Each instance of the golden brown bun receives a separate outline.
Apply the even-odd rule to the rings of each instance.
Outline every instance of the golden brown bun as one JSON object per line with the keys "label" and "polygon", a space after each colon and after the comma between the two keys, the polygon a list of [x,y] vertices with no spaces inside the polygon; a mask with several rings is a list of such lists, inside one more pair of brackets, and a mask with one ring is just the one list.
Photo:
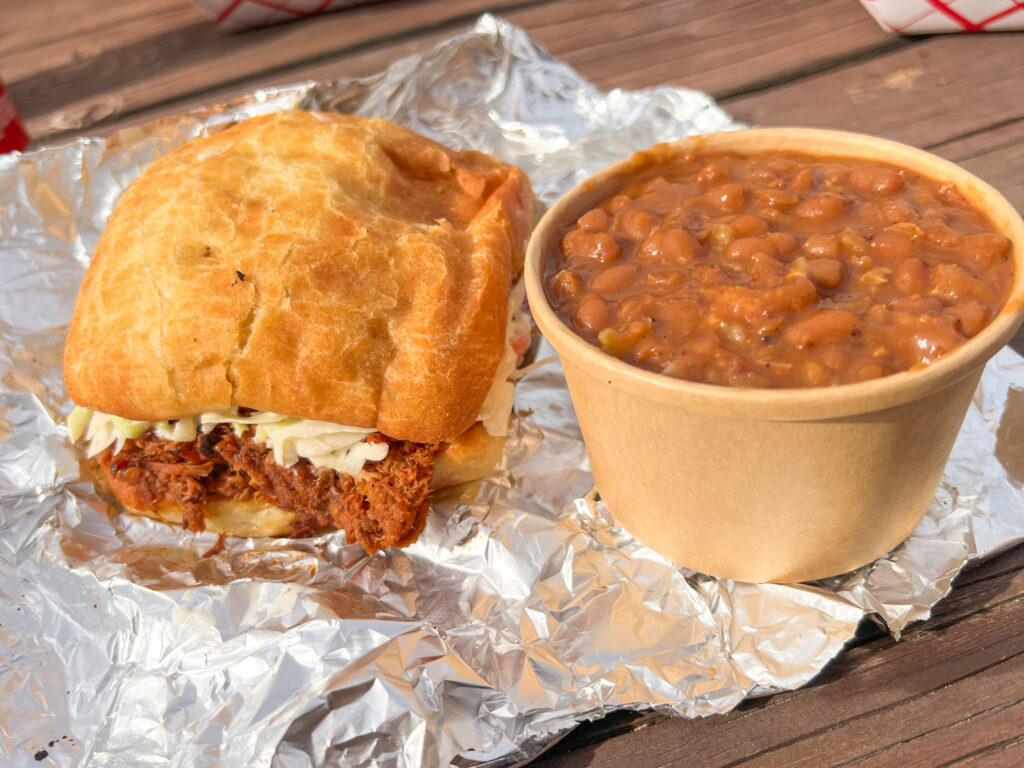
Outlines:
{"label": "golden brown bun", "polygon": [[520,270],[533,202],[524,173],[479,152],[456,152],[385,121],[330,114],[285,112],[249,120],[215,135],[194,140],[150,166],[120,199],[88,269],[72,320],[65,353],[65,376],[69,394],[76,404],[135,420],[164,420],[240,406],[378,430],[396,439],[435,443],[462,434],[476,420],[504,347],[510,279]]}
{"label": "golden brown bun", "polygon": [[[434,472],[430,488],[436,490],[482,478],[491,471],[502,455],[506,438],[488,435],[479,421],[457,439],[443,445],[441,450],[434,458]],[[288,537],[293,533],[292,523],[298,517],[295,513],[258,500],[245,501],[213,500],[204,504],[204,518],[207,532],[243,537]],[[98,459],[84,459],[81,464],[83,475],[92,482],[98,494],[116,507],[137,515],[146,516],[178,526],[182,525],[182,509],[175,504],[167,504],[148,510],[126,508],[113,494]]]}
{"label": "golden brown bun", "polygon": [[434,458],[431,488],[436,490],[478,479],[488,474],[498,462],[505,447],[506,437],[489,435],[480,422],[476,422],[456,440],[443,444],[441,450]]}

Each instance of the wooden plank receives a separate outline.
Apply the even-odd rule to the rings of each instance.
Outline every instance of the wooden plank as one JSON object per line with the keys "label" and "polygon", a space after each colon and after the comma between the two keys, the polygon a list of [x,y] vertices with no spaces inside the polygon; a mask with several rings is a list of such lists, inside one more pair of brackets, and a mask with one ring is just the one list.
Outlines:
{"label": "wooden plank", "polygon": [[133,0],[49,0],[42,2],[27,0],[0,0],[0,17],[6,22],[0,29],[0,71],[9,83],[40,71],[51,69],[94,56],[106,49],[149,38],[171,30],[200,22],[207,17],[191,0],[147,0],[143,3]]}
{"label": "wooden plank", "polygon": [[[899,644],[885,637],[845,653],[806,689],[747,702],[730,714],[697,721],[677,719],[656,720],[660,715],[623,716],[616,733],[602,734],[600,723],[583,726],[535,763],[538,767],[615,766],[625,763],[690,766],[746,765],[746,760],[762,760],[751,765],[789,765],[807,754],[819,760],[807,764],[826,765],[836,756],[856,760],[872,752],[880,742],[857,741],[860,725],[870,721],[886,733],[891,719],[904,723],[902,735],[886,744],[922,742],[911,749],[932,750],[931,738],[940,744],[946,730],[956,729],[957,738],[982,755],[1001,738],[999,712],[1018,705],[1024,695],[1014,689],[1024,661],[1024,545],[967,571],[951,597],[939,605],[932,620],[912,627]],[[948,719],[940,723],[928,720],[930,708],[916,704],[925,699]],[[992,717],[976,725],[975,720],[986,712]],[[641,730],[618,735],[631,726]],[[885,758],[875,762],[899,764]]]}
{"label": "wooden plank", "polygon": [[1005,145],[986,152],[956,160],[959,164],[994,185],[1018,211],[1024,211],[1024,140]]}
{"label": "wooden plank", "polygon": [[193,104],[227,87],[242,91],[271,83],[304,79],[329,66],[333,78],[365,74],[365,54],[372,49],[382,69],[411,40],[446,36],[464,28],[484,10],[500,12],[601,87],[678,83],[711,90],[733,92],[877,50],[909,44],[881,32],[863,9],[844,0],[796,0],[757,4],[736,0],[718,4],[685,0],[573,0],[555,3],[530,0],[501,4],[486,0],[429,0],[420,3],[394,2],[238,35],[226,35],[205,22],[168,29],[149,39],[123,39],[122,44],[100,50],[92,56],[18,79],[7,79],[31,134],[38,140],[134,116],[172,103]]}
{"label": "wooden plank", "polygon": [[[986,580],[1009,575],[1016,571],[1024,569],[1024,544],[1020,544],[1000,554],[978,561],[965,568],[958,576],[955,582],[955,592],[967,586]],[[944,615],[949,609],[948,601],[943,603],[941,609]]]}
{"label": "wooden plank", "polygon": [[[854,760],[835,764],[849,766],[868,763],[873,760],[884,759],[886,763],[904,768],[925,768],[968,759],[993,747],[1008,746],[1019,737],[1024,717],[1024,700],[1005,706],[1000,705],[966,719],[958,719],[895,744],[890,748],[871,751],[857,750],[863,754]],[[965,712],[970,687],[998,684],[997,676],[1002,674],[1010,685],[1020,689],[1019,678],[1011,677],[1024,669],[1024,657],[1017,656],[1015,670],[1008,669],[1012,662],[987,670],[975,677],[952,686],[941,694],[947,698],[960,697],[946,702],[938,701],[938,695],[923,697],[912,704],[921,706],[944,707],[944,712]],[[902,711],[898,710],[883,712],[885,719],[856,724],[870,739],[891,738],[893,733],[892,722],[901,723],[901,717],[914,718],[915,726],[920,729],[920,713],[911,712],[907,706]],[[1015,764],[1004,760],[1003,765],[1007,766]],[[978,705],[983,707],[985,702],[983,697]]]}
{"label": "wooden plank", "polygon": [[1008,742],[992,746],[961,759],[947,763],[945,768],[957,768],[968,765],[972,768],[1006,768],[1010,766],[1024,766],[1024,736],[1019,736]]}
{"label": "wooden plank", "polygon": [[769,90],[725,100],[722,104],[740,119],[759,125],[797,125],[838,128],[889,137],[922,147],[932,147],[1009,122],[1024,118],[1024,102],[1019,97],[1019,84],[1024,75],[1024,48],[1018,35],[946,35],[925,40],[919,44]]}
{"label": "wooden plank", "polygon": [[[900,766],[933,765],[967,755],[979,749],[1015,737],[1024,708],[1024,652],[1017,642],[1018,654],[998,664],[976,670],[971,674],[934,690],[914,691],[915,695],[888,707],[846,720],[814,734],[761,752],[753,758],[737,761],[745,768],[772,768],[783,765],[793,768],[824,768],[883,758],[887,763]],[[890,678],[890,688],[904,689],[908,686],[902,676],[894,673]]]}
{"label": "wooden plank", "polygon": [[159,119],[173,118],[191,111],[226,103],[242,94],[261,88],[291,85],[311,80],[324,82],[348,78],[358,78],[380,73],[401,58],[427,50],[453,34],[469,30],[472,26],[466,25],[452,32],[443,31],[368,50],[346,57],[343,68],[333,61],[307,68],[295,74],[289,71],[262,79],[248,87],[241,87],[236,84],[211,89],[198,97],[175,100],[136,112],[129,112],[101,120],[84,129],[74,129],[55,132],[36,140],[36,145],[61,143],[83,134],[91,136],[106,137],[118,130],[143,125]]}
{"label": "wooden plank", "polygon": [[842,0],[789,0],[767,3],[752,3],[747,0],[725,0],[721,2],[646,2],[642,0],[613,3],[578,0],[524,10],[509,15],[510,20],[526,29],[548,51],[577,68],[588,79],[603,88],[643,88],[661,84],[683,85],[720,96],[793,77],[867,52],[897,48],[912,44],[906,39],[885,34],[860,5]]}
{"label": "wooden plank", "polygon": [[490,0],[400,0],[238,34],[230,34],[205,21],[167,31],[157,36],[103,51],[88,59],[8,83],[31,135],[39,139],[57,132],[83,128],[114,115],[129,113],[174,99],[195,98],[212,88],[233,85],[241,89],[244,81],[255,73],[276,74],[300,61],[313,66],[344,51],[357,52],[362,46],[399,39],[439,24],[462,23],[494,5]]}

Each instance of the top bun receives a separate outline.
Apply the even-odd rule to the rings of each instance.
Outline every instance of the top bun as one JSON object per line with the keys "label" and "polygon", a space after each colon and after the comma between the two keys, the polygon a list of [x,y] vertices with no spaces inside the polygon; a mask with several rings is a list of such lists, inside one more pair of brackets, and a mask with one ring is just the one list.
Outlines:
{"label": "top bun", "polygon": [[238,406],[378,430],[392,438],[432,443],[457,437],[476,420],[504,347],[511,278],[520,271],[533,199],[525,173],[480,152],[456,152],[389,122],[334,114],[284,112],[248,120],[212,136],[195,139],[150,166],[123,194],[98,245],[76,304],[65,351],[65,380],[75,403],[124,418],[152,421],[179,418]]}

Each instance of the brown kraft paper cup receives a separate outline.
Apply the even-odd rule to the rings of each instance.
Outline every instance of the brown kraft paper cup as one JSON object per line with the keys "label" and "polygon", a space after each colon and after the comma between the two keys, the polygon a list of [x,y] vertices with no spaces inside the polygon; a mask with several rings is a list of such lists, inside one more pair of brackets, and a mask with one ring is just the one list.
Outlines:
{"label": "brown kraft paper cup", "polygon": [[[682,566],[722,578],[761,582],[812,580],[846,572],[882,556],[909,535],[927,511],[986,361],[1011,338],[1024,317],[1023,272],[1024,222],[998,192],[963,169],[921,150],[873,137],[822,130],[782,128],[720,133],[655,147],[607,169],[574,188],[548,211],[531,237],[526,264],[527,293],[538,326],[559,353],[600,494],[615,521],[648,546]],[[992,323],[968,342],[926,368],[859,384],[791,390],[739,389],[690,382],[642,370],[601,352],[564,325],[547,303],[542,282],[549,245],[562,226],[621,188],[624,179],[665,162],[693,147],[751,152],[778,150],[888,162],[955,186],[1013,242],[1014,279],[1007,302]]]}

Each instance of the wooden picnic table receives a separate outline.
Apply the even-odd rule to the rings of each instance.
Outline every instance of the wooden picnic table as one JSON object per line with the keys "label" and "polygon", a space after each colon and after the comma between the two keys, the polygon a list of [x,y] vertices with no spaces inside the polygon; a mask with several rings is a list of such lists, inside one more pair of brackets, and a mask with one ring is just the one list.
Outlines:
{"label": "wooden picnic table", "polygon": [[[752,124],[821,126],[867,132],[907,142],[952,159],[997,186],[1020,209],[1024,201],[1024,35],[1012,33],[899,38],[882,32],[857,0],[508,0],[432,0],[378,3],[285,25],[232,35],[216,27],[188,0],[0,0],[0,70],[37,145],[110,132],[270,85],[365,75],[471,27],[478,14],[492,12],[525,29],[538,42],[602,89],[678,84],[708,91],[737,118]],[[899,643],[866,621],[848,650],[802,690],[748,701],[731,714],[690,721],[651,713],[618,713],[576,729],[534,762],[538,766],[727,766],[970,765],[976,767],[1024,765],[1024,545],[969,568],[929,620],[911,627]],[[1024,352],[1024,336],[1018,334],[1013,346]]]}

